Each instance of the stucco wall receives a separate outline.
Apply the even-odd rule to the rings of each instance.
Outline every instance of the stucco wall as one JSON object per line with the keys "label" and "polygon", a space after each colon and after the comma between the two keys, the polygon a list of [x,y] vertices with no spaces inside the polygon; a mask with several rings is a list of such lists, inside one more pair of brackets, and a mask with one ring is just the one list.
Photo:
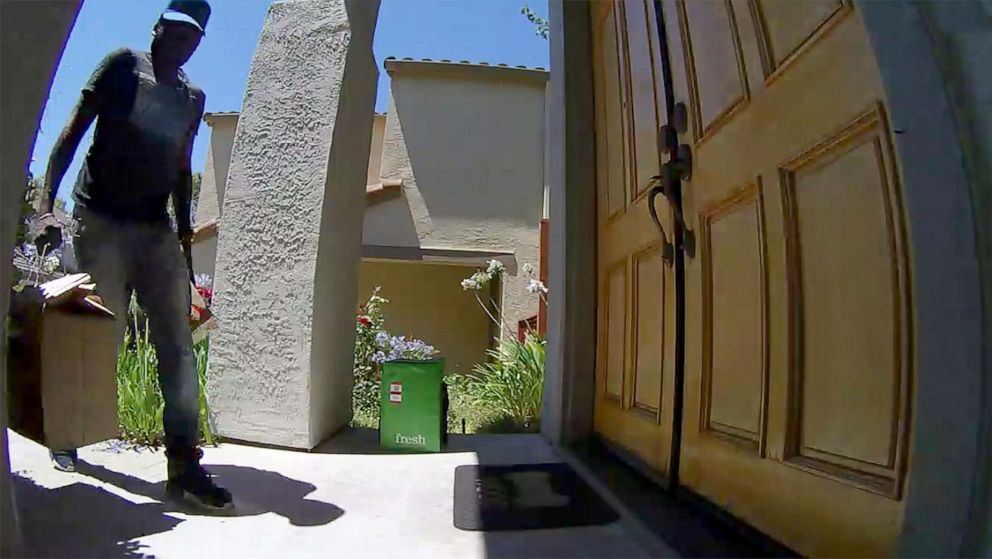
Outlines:
{"label": "stucco wall", "polygon": [[225,186],[228,175],[238,118],[238,113],[218,113],[207,115],[205,119],[210,128],[209,146],[197,210],[197,223],[202,223],[221,216]]}
{"label": "stucco wall", "polygon": [[[365,246],[445,249],[512,254],[517,266],[509,266],[513,274],[506,286],[502,303],[512,323],[537,314],[537,298],[525,291],[528,280],[516,271],[523,263],[538,264],[540,219],[546,215],[547,168],[545,159],[547,118],[544,109],[548,73],[540,70],[456,64],[390,61],[386,63],[393,75],[391,100],[387,114],[374,115],[366,182],[373,185],[383,178],[402,178],[405,186],[403,196],[371,204],[364,214],[363,241]],[[211,139],[198,222],[211,217],[211,190],[224,191],[220,181],[226,171],[238,115],[225,113],[210,115]],[[194,260],[208,262],[212,248],[206,240]],[[196,268],[209,273],[212,267]]]}
{"label": "stucco wall", "polygon": [[[196,223],[200,225],[220,217],[224,194],[238,119],[238,113],[217,113],[208,115],[204,118],[210,127],[209,147],[197,206]],[[192,256],[194,269],[197,274],[207,274],[213,279],[216,269],[217,247],[218,240],[216,234],[195,243],[192,248]]]}
{"label": "stucco wall", "polygon": [[375,184],[379,182],[383,143],[386,118],[386,114],[375,114],[373,121],[373,128],[367,177],[367,184]]}
{"label": "stucco wall", "polygon": [[311,448],[350,419],[355,303],[361,246],[361,224],[377,72],[370,49],[378,5],[377,1],[313,0],[275,3],[270,7],[251,66],[228,174],[219,239],[215,295],[216,314],[227,323],[211,336],[209,394],[220,435],[270,444]]}
{"label": "stucco wall", "polygon": [[[514,253],[517,264],[539,264],[539,226],[543,214],[545,165],[545,94],[548,72],[505,67],[389,60],[384,64],[391,77],[391,97],[386,119],[381,177],[403,179],[404,196],[368,207],[363,232],[365,245],[505,251]],[[520,274],[507,280],[502,304],[508,320],[516,321],[537,314],[537,297],[526,292],[527,279]]]}
{"label": "stucco wall", "polygon": [[319,243],[316,266],[312,339],[321,341],[313,345],[311,353],[310,417],[311,447],[348,424],[352,416],[352,404],[355,322],[355,303],[362,250],[361,234],[365,199],[365,181],[371,141],[378,73],[372,50],[373,37],[379,6],[379,0],[345,0],[352,35],[339,95],[335,125],[332,136],[330,155],[327,162],[325,202],[320,216]]}
{"label": "stucco wall", "polygon": [[217,236],[214,235],[194,243],[192,246],[192,258],[194,271],[197,275],[202,274],[207,274],[211,279],[214,278],[217,256]]}
{"label": "stucco wall", "polygon": [[549,86],[548,145],[548,210],[551,220],[549,249],[549,301],[547,335],[548,340],[541,433],[559,445],[582,440],[592,434],[595,380],[596,346],[596,264],[595,235],[596,210],[593,75],[589,3],[571,0],[549,0],[550,33],[549,40],[552,74]]}
{"label": "stucco wall", "polygon": [[936,59],[941,68],[956,123],[972,194],[972,212],[976,225],[976,241],[983,284],[984,314],[984,365],[985,373],[982,438],[979,444],[979,477],[975,480],[971,529],[966,534],[965,555],[992,556],[992,76],[989,72],[989,62],[992,58],[992,2],[919,2],[921,13],[934,41]]}
{"label": "stucco wall", "polygon": [[[24,195],[25,179],[43,108],[48,97],[52,78],[80,5],[79,0],[58,2],[0,2],[0,151],[0,254],[4,255],[0,260],[0,307],[5,315],[9,302],[9,286],[12,279],[11,253],[20,207],[19,201]],[[0,335],[0,556],[13,557],[21,555],[20,540],[13,503],[13,495],[7,448],[6,377],[6,335]]]}
{"label": "stucco wall", "polygon": [[471,274],[474,269],[468,267],[417,262],[400,262],[364,260],[361,267],[358,296],[358,304],[364,304],[376,286],[382,287],[381,294],[391,302],[385,307],[386,327],[391,334],[412,336],[434,345],[445,359],[447,372],[470,372],[474,365],[486,361],[486,350],[489,346],[490,322],[472,295],[460,288],[460,281]]}

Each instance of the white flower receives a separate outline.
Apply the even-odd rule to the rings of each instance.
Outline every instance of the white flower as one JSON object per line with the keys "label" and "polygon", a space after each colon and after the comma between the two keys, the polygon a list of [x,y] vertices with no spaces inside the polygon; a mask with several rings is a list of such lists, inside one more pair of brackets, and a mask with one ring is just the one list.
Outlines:
{"label": "white flower", "polygon": [[194,279],[194,283],[196,287],[210,287],[212,280],[209,274],[204,273],[200,273],[195,275]]}
{"label": "white flower", "polygon": [[527,291],[533,294],[547,294],[549,291],[547,287],[540,281],[535,279],[531,279],[527,287]]}
{"label": "white flower", "polygon": [[522,265],[522,270],[526,275],[531,276],[534,274],[534,268],[530,263],[526,263]]}
{"label": "white flower", "polygon": [[490,274],[486,272],[476,272],[470,277],[462,281],[461,283],[463,290],[481,290],[486,285],[487,285],[492,278]]}
{"label": "white flower", "polygon": [[504,264],[498,260],[494,259],[489,261],[488,266],[486,273],[491,277],[495,275],[505,273],[506,269]]}
{"label": "white flower", "polygon": [[42,267],[45,272],[50,274],[56,271],[60,264],[60,258],[56,255],[49,255],[44,258],[42,263]]}

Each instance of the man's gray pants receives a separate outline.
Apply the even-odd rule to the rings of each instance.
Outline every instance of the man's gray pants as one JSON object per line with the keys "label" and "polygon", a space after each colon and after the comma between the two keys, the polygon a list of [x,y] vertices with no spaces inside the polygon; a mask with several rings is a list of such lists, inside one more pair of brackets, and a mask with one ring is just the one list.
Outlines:
{"label": "man's gray pants", "polygon": [[189,319],[190,313],[190,277],[177,235],[167,223],[144,223],[115,220],[81,207],[76,208],[79,225],[75,248],[80,270],[91,275],[100,296],[117,318],[119,345],[123,340],[132,290],[148,320],[149,335],[157,353],[159,382],[164,399],[164,427],[166,448],[191,448],[198,443],[198,409],[199,387]]}

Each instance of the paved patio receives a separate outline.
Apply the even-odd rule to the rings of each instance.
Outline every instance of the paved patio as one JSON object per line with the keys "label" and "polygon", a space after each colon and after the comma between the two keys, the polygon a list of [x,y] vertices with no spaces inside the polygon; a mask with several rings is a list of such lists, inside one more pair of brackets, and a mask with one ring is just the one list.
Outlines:
{"label": "paved patio", "polygon": [[652,538],[622,511],[619,523],[596,527],[510,532],[467,532],[454,528],[452,517],[454,467],[466,464],[513,464],[563,461],[539,435],[490,435],[454,436],[446,453],[429,455],[395,455],[379,452],[373,431],[348,430],[311,453],[228,444],[206,449],[205,463],[234,494],[238,513],[233,518],[192,514],[163,501],[165,468],[163,453],[104,443],[80,450],[81,472],[69,475],[51,469],[45,448],[9,431],[11,465],[26,552],[33,556],[62,557],[391,557],[623,557],[676,556],[675,552]]}

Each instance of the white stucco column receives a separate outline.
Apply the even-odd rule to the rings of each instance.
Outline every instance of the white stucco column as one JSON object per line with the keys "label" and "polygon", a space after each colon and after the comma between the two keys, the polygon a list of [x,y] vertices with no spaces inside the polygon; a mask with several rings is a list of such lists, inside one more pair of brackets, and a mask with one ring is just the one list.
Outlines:
{"label": "white stucco column", "polygon": [[594,119],[589,2],[573,0],[550,0],[549,5],[550,29],[551,79],[548,91],[548,166],[549,188],[548,201],[551,224],[549,248],[549,310],[547,332],[548,343],[541,432],[556,444],[567,444],[588,436],[592,431],[595,378],[596,324],[596,277],[595,228],[589,225],[596,223]]}
{"label": "white stucco column", "polygon": [[[59,2],[0,2],[0,131],[0,255],[0,308],[5,316],[9,302],[9,287],[12,280],[11,252],[22,199],[26,186],[26,175],[41,116],[55,70],[79,9],[80,1]],[[0,557],[19,556],[23,553],[15,513],[13,489],[7,450],[6,371],[6,334],[0,329],[0,447]]]}
{"label": "white stucco column", "polygon": [[211,337],[208,393],[219,434],[233,439],[309,449],[350,421],[355,312],[367,170],[378,72],[371,51],[378,0],[309,0],[274,3],[269,11],[251,67],[230,166],[220,228],[215,289],[215,311],[222,325]]}

